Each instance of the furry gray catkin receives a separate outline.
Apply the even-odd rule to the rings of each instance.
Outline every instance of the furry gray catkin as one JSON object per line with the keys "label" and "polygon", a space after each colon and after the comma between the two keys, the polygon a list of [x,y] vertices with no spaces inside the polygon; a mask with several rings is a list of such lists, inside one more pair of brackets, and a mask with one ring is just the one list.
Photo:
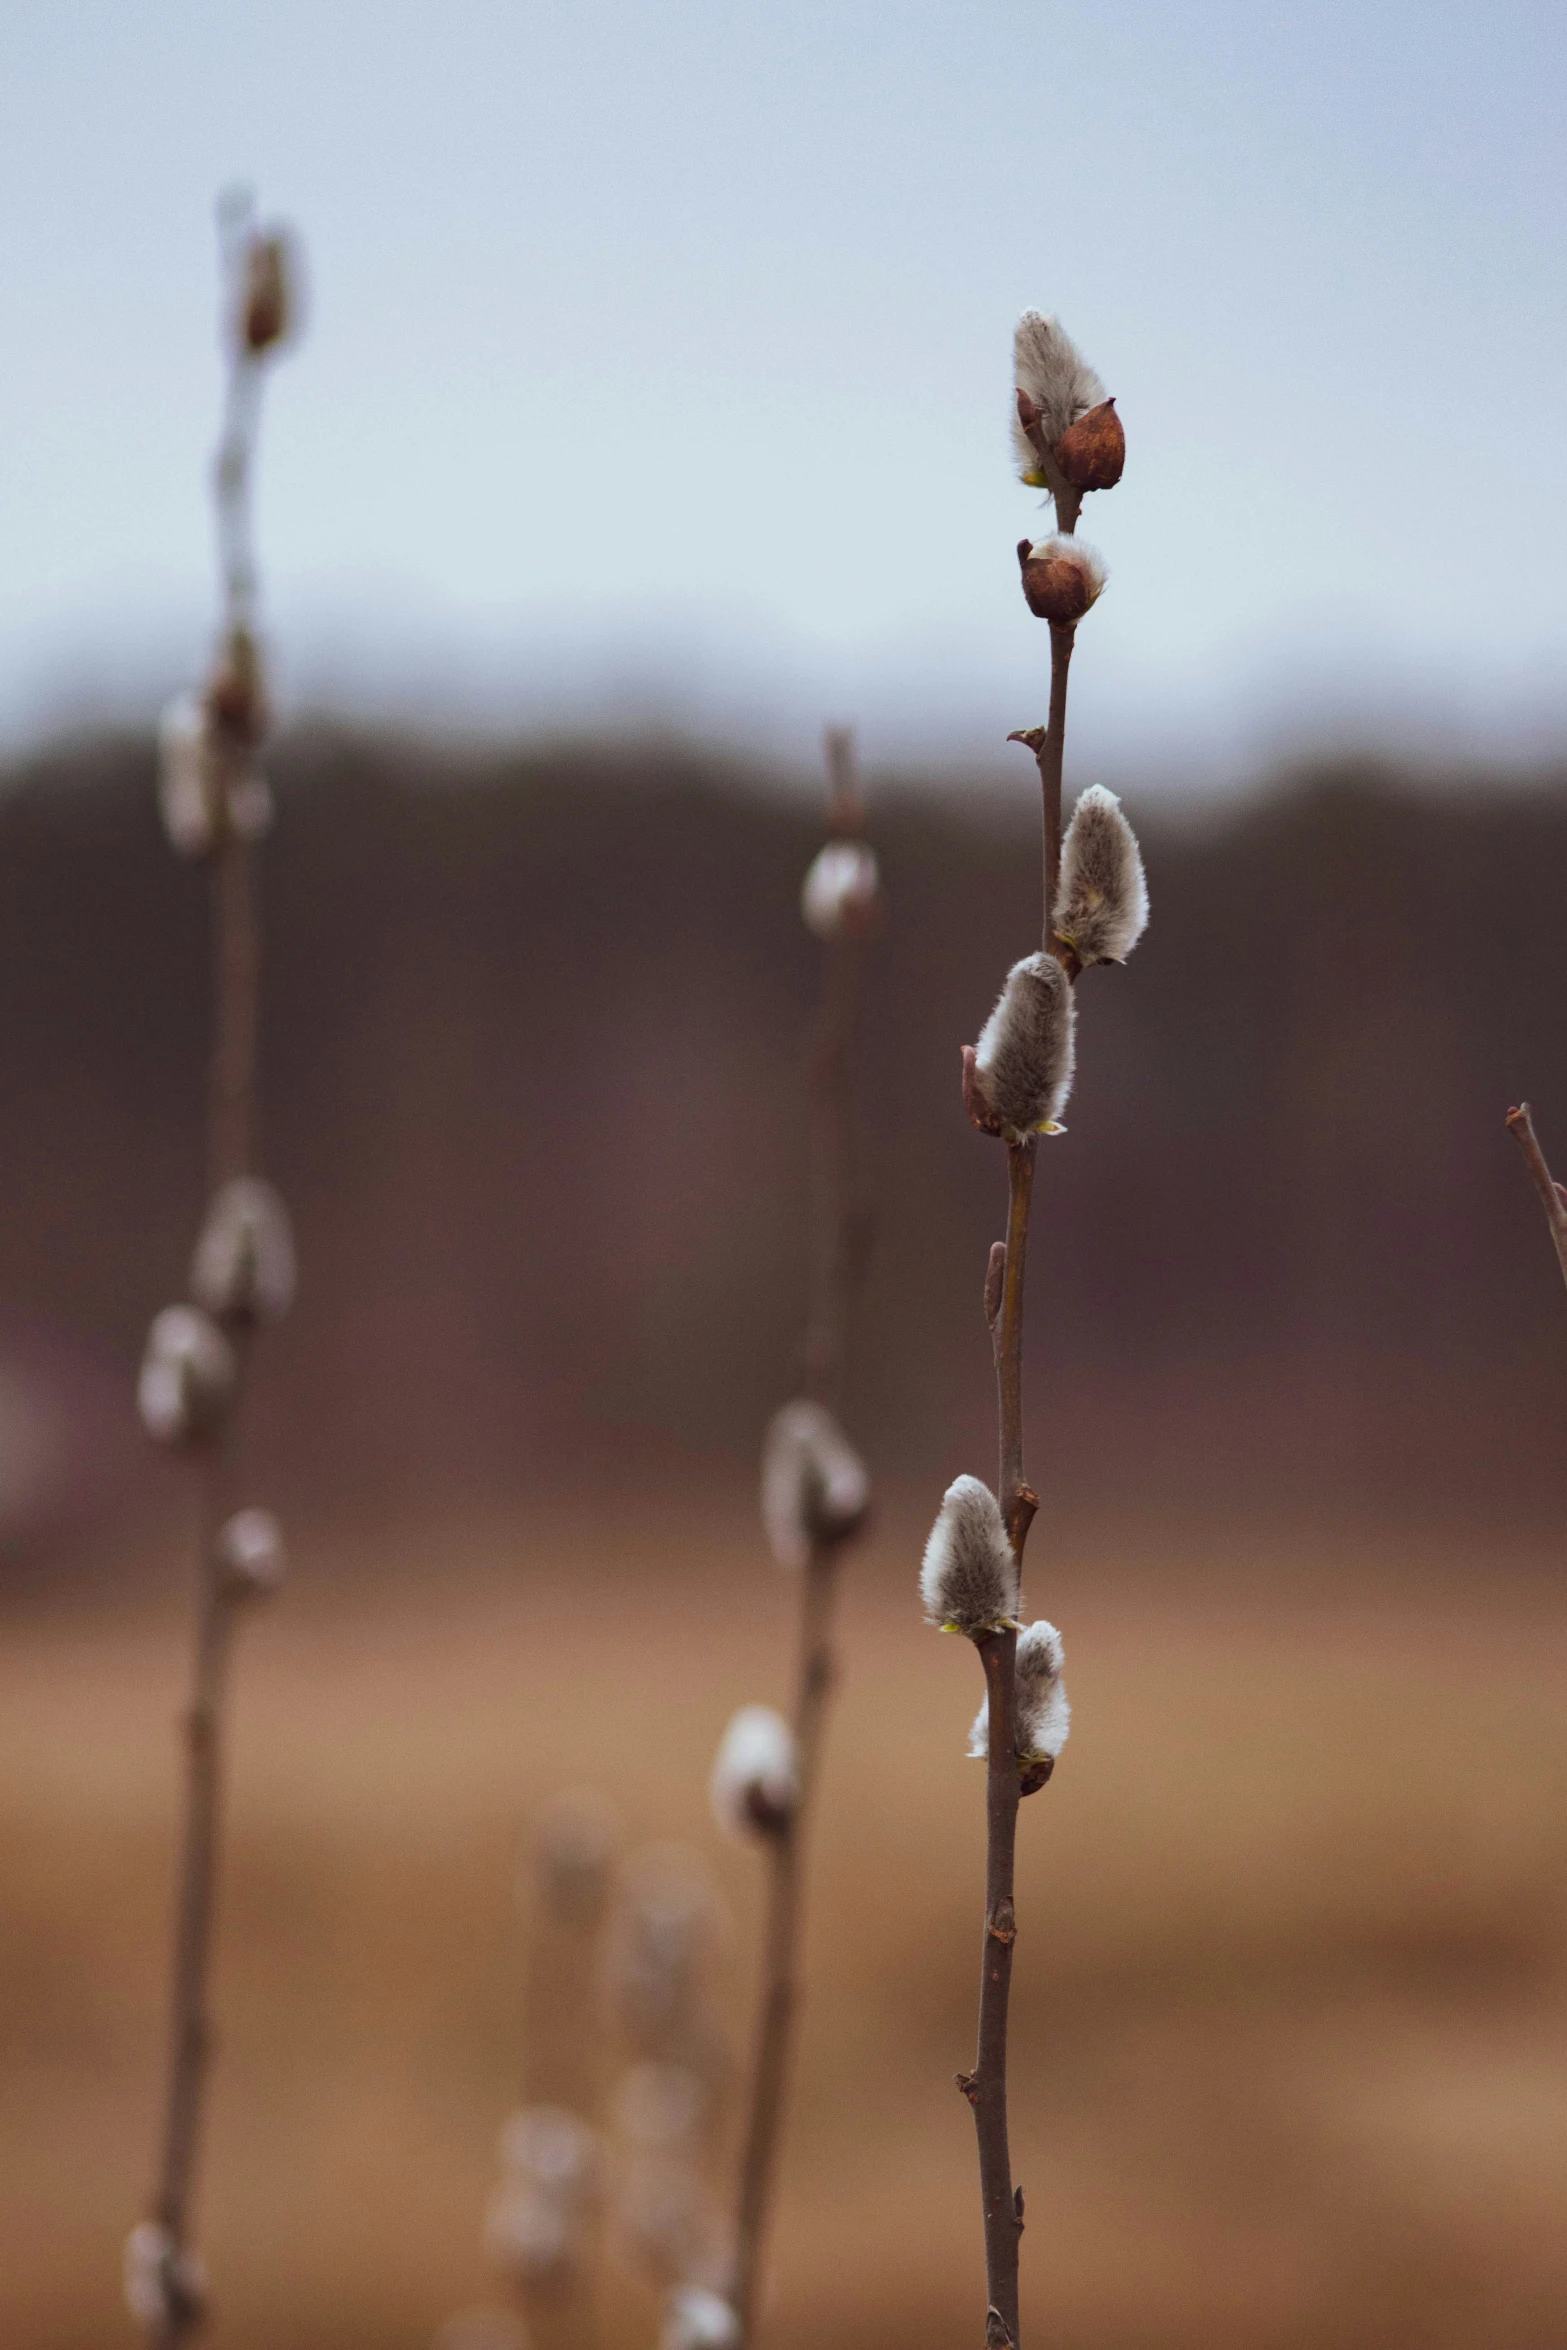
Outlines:
{"label": "furry gray catkin", "polygon": [[[1053,449],[1079,417],[1106,400],[1104,385],[1055,318],[1030,309],[1023,312],[1016,325],[1014,343],[1014,376],[1016,389],[1026,394],[1039,411],[1043,437]],[[1014,412],[1012,427],[1014,449],[1023,481],[1030,487],[1048,487],[1037,452]]]}
{"label": "furry gray catkin", "polygon": [[1059,1117],[1069,1095],[1074,1065],[1075,1006],[1071,984],[1055,957],[1038,952],[1014,965],[974,1050],[974,1069],[982,1095],[1008,1140],[1034,1133],[1059,1131]]}
{"label": "furry gray catkin", "polygon": [[966,1475],[958,1477],[946,1492],[926,1546],[921,1573],[921,1592],[929,1622],[976,1639],[1015,1619],[1020,1603],[1018,1566],[996,1498],[982,1481]]}
{"label": "furry gray catkin", "polygon": [[[1021,1767],[1045,1761],[1055,1762],[1069,1735],[1071,1712],[1062,1681],[1063,1651],[1060,1634],[1050,1622],[1039,1619],[1020,1634],[1016,1647],[1014,1751]],[[968,1753],[971,1758],[983,1758],[989,1752],[989,1704],[988,1692],[971,1729]]]}
{"label": "furry gray catkin", "polygon": [[1052,925],[1056,935],[1072,947],[1081,965],[1124,961],[1141,936],[1148,919],[1148,897],[1140,848],[1116,796],[1100,785],[1090,785],[1080,794],[1063,842],[1059,884]]}

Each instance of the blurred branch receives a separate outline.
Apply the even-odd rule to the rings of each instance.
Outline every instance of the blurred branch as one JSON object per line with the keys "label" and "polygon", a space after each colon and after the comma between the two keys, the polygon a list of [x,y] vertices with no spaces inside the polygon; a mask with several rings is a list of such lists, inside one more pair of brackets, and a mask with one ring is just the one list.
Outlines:
{"label": "blurred branch", "polygon": [[[827,733],[829,859],[842,843],[843,883],[830,903],[813,908],[811,890],[821,859],[806,882],[805,918],[825,941],[823,987],[810,1060],[812,1231],[810,1294],[804,1354],[806,1393],[819,1404],[837,1406],[841,1393],[850,1301],[864,1263],[869,1222],[852,1183],[853,1101],[851,1050],[858,1011],[864,946],[879,917],[879,895],[854,768],[853,737],[846,729]],[[758,2279],[782,2125],[799,1994],[798,1969],[805,1836],[819,1771],[826,1707],[834,1676],[832,1632],[843,1540],[863,1522],[867,1497],[836,1526],[822,1508],[805,1509],[812,1536],[801,1572],[796,1688],[792,1719],[795,1790],[793,1804],[769,1831],[770,1880],[752,2088],[741,2157],[732,2302],[742,2347],[753,2340]]]}
{"label": "blurred branch", "polygon": [[1530,1106],[1526,1102],[1508,1112],[1505,1123],[1515,1140],[1539,1192],[1563,1277],[1567,1283],[1567,1191],[1553,1179],[1534,1131]]}

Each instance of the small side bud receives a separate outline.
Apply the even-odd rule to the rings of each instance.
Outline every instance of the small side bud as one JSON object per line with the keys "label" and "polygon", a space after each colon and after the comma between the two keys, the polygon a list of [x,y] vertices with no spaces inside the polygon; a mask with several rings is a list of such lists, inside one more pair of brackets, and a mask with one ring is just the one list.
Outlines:
{"label": "small side bud", "polygon": [[150,1327],[138,1381],[137,1404],[146,1431],[155,1441],[175,1447],[213,1436],[226,1418],[235,1387],[236,1363],[232,1347],[218,1324],[198,1309],[181,1305],[162,1310]]}
{"label": "small side bud", "polygon": [[1071,487],[1084,494],[1114,487],[1123,475],[1126,452],[1125,434],[1113,398],[1104,401],[1077,418],[1055,446],[1053,454],[1063,476]]}
{"label": "small side bud", "polygon": [[1027,309],[1017,323],[1014,340],[1015,405],[1012,426],[1015,454],[1024,483],[1034,488],[1051,487],[1025,417],[1033,410],[1032,428],[1054,452],[1079,417],[1105,401],[1105,386],[1054,317]]}
{"label": "small side bud", "polygon": [[879,871],[873,851],[863,840],[832,839],[821,848],[807,872],[802,886],[801,909],[806,926],[818,937],[829,942],[848,937],[861,938],[874,932],[881,915]]}
{"label": "small side bud", "polygon": [[[1048,1779],[1069,1735],[1071,1712],[1062,1681],[1063,1651],[1060,1635],[1053,1625],[1040,1619],[1020,1633],[1015,1652],[1014,1751],[1025,1793],[1035,1792]],[[984,1758],[989,1753],[989,1708],[987,1695],[972,1726],[968,1749],[969,1758]]]}
{"label": "small side bud", "polygon": [[198,2324],[206,2303],[206,2277],[203,2263],[194,2254],[179,2251],[169,2230],[150,2219],[133,2227],[125,2241],[123,2260],[124,2299],[131,2316],[150,2333],[162,2331],[183,2333]]}
{"label": "small side bud", "polygon": [[236,1597],[259,1598],[269,1596],[280,1587],[286,1570],[286,1551],[280,1526],[272,1512],[250,1507],[229,1518],[219,1531],[216,1548],[226,1585]]}
{"label": "small side bud", "polygon": [[823,1405],[803,1399],[782,1406],[769,1425],[763,1447],[761,1505],[764,1529],[775,1558],[783,1567],[803,1570],[816,1550],[834,1547],[860,1532],[868,1516],[871,1496],[867,1471],[833,1416]]}
{"label": "small side bud", "polygon": [[196,859],[209,855],[217,845],[222,828],[224,795],[221,767],[214,753],[204,704],[198,695],[185,691],[169,702],[160,719],[158,741],[158,798],[160,815],[170,844],[180,856]]}
{"label": "small side bud", "polygon": [[244,254],[238,332],[245,349],[257,355],[285,341],[293,328],[295,309],[293,283],[296,274],[291,239],[279,229],[252,236]]}
{"label": "small side bud", "polygon": [[741,2338],[738,2316],[727,2300],[705,2287],[687,2285],[676,2290],[670,2297],[660,2336],[660,2350],[734,2350]]}
{"label": "small side bud", "polygon": [[278,1191],[262,1179],[243,1175],[224,1184],[212,1199],[193,1256],[190,1279],[193,1296],[206,1311],[221,1321],[245,1324],[277,1320],[288,1311],[296,1288],[296,1262],[291,1223]]}
{"label": "small side bud", "polygon": [[1145,875],[1139,845],[1115,795],[1096,784],[1080,793],[1063,841],[1058,892],[1051,923],[1057,937],[1072,947],[1081,965],[1125,961],[1145,929],[1149,910]]}
{"label": "small side bud", "polygon": [[1086,614],[1101,594],[1108,576],[1104,561],[1092,547],[1075,536],[1056,536],[1040,542],[1021,541],[1017,549],[1025,598],[1032,614],[1057,626],[1074,625]]}
{"label": "small side bud", "polygon": [[973,1084],[1009,1142],[1036,1132],[1059,1133],[1059,1117],[1070,1091],[1075,1052],[1075,1003],[1070,982],[1056,957],[1039,952],[1016,963],[974,1049]]}
{"label": "small side bud", "polygon": [[731,1720],[720,1743],[708,1788],[714,1817],[721,1829],[743,1842],[758,1835],[774,1837],[787,1829],[793,1817],[799,1795],[794,1740],[789,1726],[774,1709],[760,1704],[742,1707]]}
{"label": "small side bud", "polygon": [[1019,1570],[996,1499],[984,1482],[967,1475],[958,1477],[948,1489],[926,1545],[921,1574],[921,1591],[928,1622],[976,1639],[1015,1620],[1020,1603]]}

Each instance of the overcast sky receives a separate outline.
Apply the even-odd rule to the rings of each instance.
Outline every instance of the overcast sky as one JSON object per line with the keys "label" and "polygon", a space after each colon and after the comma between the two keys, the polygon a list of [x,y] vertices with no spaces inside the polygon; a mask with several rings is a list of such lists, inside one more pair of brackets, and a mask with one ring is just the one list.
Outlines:
{"label": "overcast sky", "polygon": [[1039,514],[1006,458],[1010,326],[1025,303],[1058,311],[1118,396],[1131,444],[1126,480],[1084,515],[1113,573],[1073,673],[1084,755],[1170,774],[1236,767],[1282,739],[1413,733],[1436,749],[1494,735],[1524,757],[1567,737],[1567,453],[1564,449],[1567,19],[1559,6],[1444,0],[1079,0],[557,3],[11,0],[0,28],[0,174],[6,345],[0,376],[0,727],[14,739],[86,706],[137,709],[201,657],[211,586],[203,471],[217,406],[212,196],[237,177],[301,230],[310,256],[311,326],[271,386],[260,502],[268,616],[292,696],[393,713],[565,725],[649,711],[791,751],[828,715],[859,715],[868,753],[980,760],[1043,709],[1044,632],[1021,605],[1011,547]]}

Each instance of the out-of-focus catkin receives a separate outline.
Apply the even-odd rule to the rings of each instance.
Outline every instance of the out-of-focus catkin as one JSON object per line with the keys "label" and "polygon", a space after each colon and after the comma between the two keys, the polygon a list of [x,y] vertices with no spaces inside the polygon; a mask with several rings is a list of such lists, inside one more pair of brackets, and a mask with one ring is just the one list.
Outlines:
{"label": "out-of-focus catkin", "polygon": [[742,1707],[730,1720],[718,1749],[710,1780],[710,1802],[717,1825],[740,1841],[780,1834],[792,1821],[799,1793],[794,1737],[789,1726],[773,1708],[755,1704]]}
{"label": "out-of-focus catkin", "polygon": [[206,1311],[222,1322],[249,1323],[280,1320],[292,1303],[296,1282],[296,1260],[291,1223],[280,1195],[264,1178],[237,1176],[221,1186],[211,1201],[194,1252],[190,1274],[192,1294]]}
{"label": "out-of-focus catkin", "polygon": [[837,1546],[861,1530],[870,1509],[870,1483],[865,1467],[829,1409],[806,1398],[784,1404],[771,1421],[763,1444],[761,1512],[769,1544],[780,1565],[797,1570],[805,1567],[816,1550]]}
{"label": "out-of-focus catkin", "polygon": [[225,1420],[234,1394],[237,1368],[233,1350],[218,1323],[200,1309],[178,1304],[157,1314],[149,1330],[137,1387],[138,1409],[148,1435],[167,1446],[193,1443],[214,1435]]}
{"label": "out-of-focus catkin", "polygon": [[880,879],[876,858],[868,842],[837,837],[824,844],[806,873],[801,892],[801,914],[809,930],[828,943],[846,937],[867,937],[878,927],[881,911]]}
{"label": "out-of-focus catkin", "polygon": [[1148,898],[1142,858],[1136,837],[1115,795],[1096,784],[1081,792],[1063,841],[1058,891],[1052,925],[1057,937],[1072,947],[1081,965],[1124,961],[1140,938],[1148,920]]}
{"label": "out-of-focus catkin", "polygon": [[977,1478],[963,1474],[948,1488],[926,1545],[921,1574],[921,1591],[927,1618],[932,1624],[976,1639],[1016,1620],[1020,1602],[1019,1569],[998,1504],[990,1489]]}

